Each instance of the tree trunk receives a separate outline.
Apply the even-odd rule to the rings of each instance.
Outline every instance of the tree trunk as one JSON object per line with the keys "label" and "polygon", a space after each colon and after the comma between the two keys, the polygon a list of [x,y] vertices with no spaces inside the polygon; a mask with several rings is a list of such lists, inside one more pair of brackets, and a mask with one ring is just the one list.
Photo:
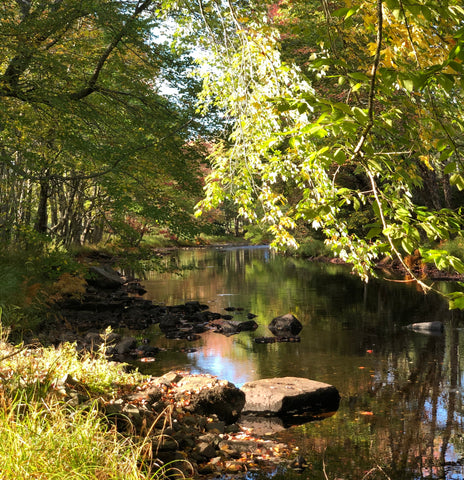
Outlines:
{"label": "tree trunk", "polygon": [[35,231],[43,234],[47,233],[48,223],[48,212],[47,212],[49,192],[49,184],[48,177],[40,182],[39,200],[37,210],[37,215],[35,225]]}

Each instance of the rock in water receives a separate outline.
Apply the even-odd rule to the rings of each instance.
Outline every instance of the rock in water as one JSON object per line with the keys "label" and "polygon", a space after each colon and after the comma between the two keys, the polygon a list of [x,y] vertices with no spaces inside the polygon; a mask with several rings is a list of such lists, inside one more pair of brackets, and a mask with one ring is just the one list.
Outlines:
{"label": "rock in water", "polygon": [[441,333],[444,331],[444,327],[442,322],[438,321],[432,321],[430,322],[424,322],[414,323],[407,326],[407,328],[408,328],[415,331],[427,333]]}
{"label": "rock in water", "polygon": [[293,314],[289,313],[284,315],[276,317],[272,320],[268,327],[273,334],[277,336],[295,336],[299,334],[302,329],[302,324]]}
{"label": "rock in water", "polygon": [[304,378],[292,377],[283,377],[258,380],[246,383],[240,388],[245,394],[245,404],[243,408],[243,413],[249,413],[259,415],[277,415],[282,416],[308,413],[316,415],[322,413],[335,411],[339,408],[340,396],[338,390],[332,385]]}
{"label": "rock in water", "polygon": [[209,415],[216,414],[219,419],[229,423],[236,421],[239,416],[245,402],[245,396],[243,392],[230,382],[223,380],[219,380],[215,377],[210,375],[189,375],[178,382],[173,388],[174,393],[177,400],[184,400],[189,404],[184,406],[185,410],[202,415]]}

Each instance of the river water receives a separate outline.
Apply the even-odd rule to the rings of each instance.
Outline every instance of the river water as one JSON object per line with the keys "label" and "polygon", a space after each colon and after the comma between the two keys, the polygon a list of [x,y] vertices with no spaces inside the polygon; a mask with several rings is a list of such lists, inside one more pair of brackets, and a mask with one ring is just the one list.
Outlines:
{"label": "river water", "polygon": [[[311,262],[275,255],[265,247],[233,247],[186,250],[179,250],[169,262],[186,269],[183,274],[149,273],[143,282],[148,291],[145,297],[159,303],[170,305],[196,300],[209,305],[211,311],[223,313],[225,307],[241,307],[243,311],[235,312],[235,320],[245,320],[248,312],[255,313],[259,328],[254,332],[245,332],[228,337],[212,332],[205,333],[195,342],[165,339],[155,325],[148,336],[150,341],[164,349],[153,363],[139,366],[143,373],[158,375],[173,369],[210,373],[240,386],[247,381],[269,377],[298,376],[332,384],[339,390],[341,397],[340,407],[336,414],[326,419],[292,427],[277,434],[305,458],[308,466],[302,473],[276,472],[273,478],[325,479],[464,479],[464,466],[459,465],[464,454],[463,401],[464,344],[461,313],[450,311],[441,299],[433,295],[424,295],[412,284],[376,279],[364,285],[346,266]],[[253,337],[271,335],[266,327],[274,316],[292,312],[303,324],[300,343],[257,344]],[[442,336],[416,333],[405,328],[409,323],[442,320],[446,328]]]}

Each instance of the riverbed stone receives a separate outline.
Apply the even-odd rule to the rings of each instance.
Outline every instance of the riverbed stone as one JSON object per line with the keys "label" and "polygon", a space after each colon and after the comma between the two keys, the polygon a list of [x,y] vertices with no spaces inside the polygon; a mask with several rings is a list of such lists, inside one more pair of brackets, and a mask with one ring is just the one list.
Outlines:
{"label": "riverbed stone", "polygon": [[200,456],[209,459],[213,458],[217,455],[217,451],[213,444],[214,443],[206,442],[199,442],[195,450]]}
{"label": "riverbed stone", "polygon": [[258,326],[257,322],[251,319],[249,320],[240,322],[239,325],[239,330],[240,332],[245,331],[253,331],[257,329],[259,327]]}
{"label": "riverbed stone", "polygon": [[116,344],[115,349],[116,353],[123,355],[127,354],[136,347],[137,344],[137,340],[133,337],[125,337],[121,339],[121,341]]}
{"label": "riverbed stone", "polygon": [[177,385],[173,385],[176,400],[185,403],[185,410],[196,414],[207,415],[216,414],[218,418],[228,424],[234,422],[238,417],[245,403],[245,394],[233,384],[225,380],[220,380],[213,376],[209,375],[189,375],[180,380]]}
{"label": "riverbed stone", "polygon": [[268,327],[273,334],[277,336],[286,336],[284,337],[294,336],[298,335],[302,329],[302,324],[293,314],[289,313],[274,318],[270,323]]}
{"label": "riverbed stone", "polygon": [[421,332],[442,333],[444,330],[444,326],[442,322],[438,321],[433,321],[429,322],[420,322],[411,324],[406,327],[412,330]]}
{"label": "riverbed stone", "polygon": [[340,396],[338,391],[334,386],[324,383],[304,378],[294,377],[284,377],[280,378],[272,378],[259,380],[246,383],[240,388],[245,395],[246,400],[243,409],[243,413],[251,413],[261,415],[289,415],[302,414],[308,412],[315,414],[326,412],[336,411],[339,406]]}

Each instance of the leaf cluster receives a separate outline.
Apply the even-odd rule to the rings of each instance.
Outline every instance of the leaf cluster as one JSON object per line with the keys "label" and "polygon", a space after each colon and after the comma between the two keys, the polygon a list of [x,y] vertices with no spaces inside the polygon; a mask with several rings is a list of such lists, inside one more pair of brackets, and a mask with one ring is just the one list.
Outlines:
{"label": "leaf cluster", "polygon": [[[423,260],[464,274],[463,264],[451,255],[434,253],[433,244],[453,237],[462,230],[462,148],[463,29],[464,11],[458,2],[409,2],[398,0],[328,4],[304,0],[275,6],[265,21],[256,17],[236,28],[234,40],[216,46],[215,71],[206,78],[205,99],[221,106],[233,122],[232,133],[226,142],[219,143],[213,155],[214,168],[208,180],[207,195],[200,208],[214,208],[225,198],[232,198],[238,206],[240,213],[251,221],[268,225],[275,238],[274,245],[295,245],[293,231],[299,222],[323,231],[328,245],[366,280],[373,272],[377,260],[387,255],[398,258],[405,268],[404,257],[421,248]],[[301,11],[312,12],[303,18]],[[424,289],[430,288],[418,278]]]}

